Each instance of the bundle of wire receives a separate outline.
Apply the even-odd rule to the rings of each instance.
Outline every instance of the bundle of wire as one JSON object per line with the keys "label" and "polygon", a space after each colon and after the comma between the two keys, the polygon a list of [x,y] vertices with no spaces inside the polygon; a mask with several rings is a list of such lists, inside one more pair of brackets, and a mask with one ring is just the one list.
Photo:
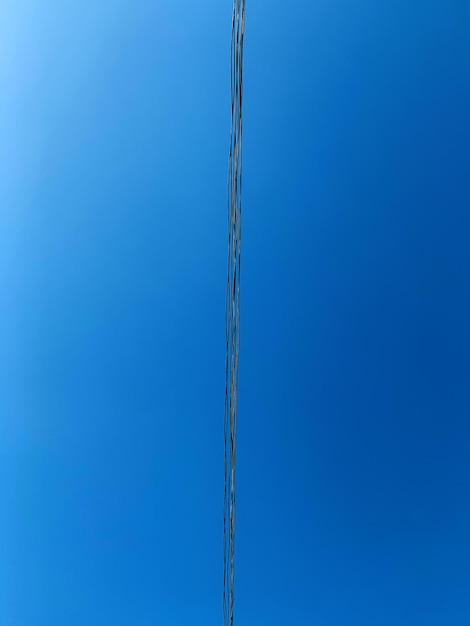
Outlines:
{"label": "bundle of wire", "polygon": [[237,397],[240,320],[240,262],[241,240],[241,199],[242,165],[241,147],[242,135],[242,74],[245,4],[245,0],[234,0],[232,19],[231,60],[231,130],[228,175],[228,269],[226,299],[226,383],[224,433],[224,589],[223,594],[224,626],[233,626],[234,614],[234,550],[235,528],[235,476]]}

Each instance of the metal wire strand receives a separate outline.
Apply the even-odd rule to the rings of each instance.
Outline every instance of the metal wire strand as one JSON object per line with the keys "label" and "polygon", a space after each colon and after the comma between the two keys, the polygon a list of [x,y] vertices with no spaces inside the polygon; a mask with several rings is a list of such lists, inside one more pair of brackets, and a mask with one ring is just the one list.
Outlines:
{"label": "metal wire strand", "polygon": [[228,172],[228,264],[226,294],[226,376],[224,438],[224,587],[223,596],[224,626],[234,626],[234,573],[235,541],[235,488],[236,432],[240,320],[240,284],[241,234],[242,142],[242,97],[243,85],[242,74],[245,7],[245,0],[234,0],[232,18],[231,61],[231,124]]}

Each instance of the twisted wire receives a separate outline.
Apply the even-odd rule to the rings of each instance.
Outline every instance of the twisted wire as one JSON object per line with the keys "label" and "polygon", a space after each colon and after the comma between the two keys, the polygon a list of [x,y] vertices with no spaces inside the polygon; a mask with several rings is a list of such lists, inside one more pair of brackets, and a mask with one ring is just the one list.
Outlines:
{"label": "twisted wire", "polygon": [[245,0],[234,0],[232,18],[231,59],[231,124],[228,172],[228,265],[226,295],[226,379],[224,433],[224,587],[223,596],[224,626],[233,626],[234,613],[235,499],[236,432],[240,319],[240,263],[241,241],[242,133],[242,78]]}

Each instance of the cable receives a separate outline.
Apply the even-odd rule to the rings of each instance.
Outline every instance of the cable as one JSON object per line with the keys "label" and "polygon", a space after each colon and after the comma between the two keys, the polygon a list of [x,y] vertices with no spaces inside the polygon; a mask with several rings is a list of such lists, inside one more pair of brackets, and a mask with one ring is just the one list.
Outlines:
{"label": "cable", "polygon": [[231,124],[228,172],[228,267],[226,293],[226,376],[224,438],[224,587],[223,596],[224,626],[233,626],[234,614],[234,556],[235,534],[235,488],[236,432],[240,320],[240,269],[241,235],[242,139],[242,78],[245,0],[234,0],[232,18],[231,61]]}

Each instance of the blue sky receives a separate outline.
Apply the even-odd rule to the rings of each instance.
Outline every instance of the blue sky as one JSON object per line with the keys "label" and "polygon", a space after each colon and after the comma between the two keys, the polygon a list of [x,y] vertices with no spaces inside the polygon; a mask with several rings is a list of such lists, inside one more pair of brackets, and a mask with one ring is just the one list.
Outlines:
{"label": "blue sky", "polygon": [[[463,1],[335,0],[256,3],[247,1],[245,44],[242,305],[237,462],[236,621],[245,626],[304,624],[323,626],[466,626],[470,618],[470,245],[470,5]],[[230,2],[198,2],[81,2],[5,0],[0,11],[0,623],[10,626],[174,626],[222,624],[222,534],[227,160],[230,113]]]}

